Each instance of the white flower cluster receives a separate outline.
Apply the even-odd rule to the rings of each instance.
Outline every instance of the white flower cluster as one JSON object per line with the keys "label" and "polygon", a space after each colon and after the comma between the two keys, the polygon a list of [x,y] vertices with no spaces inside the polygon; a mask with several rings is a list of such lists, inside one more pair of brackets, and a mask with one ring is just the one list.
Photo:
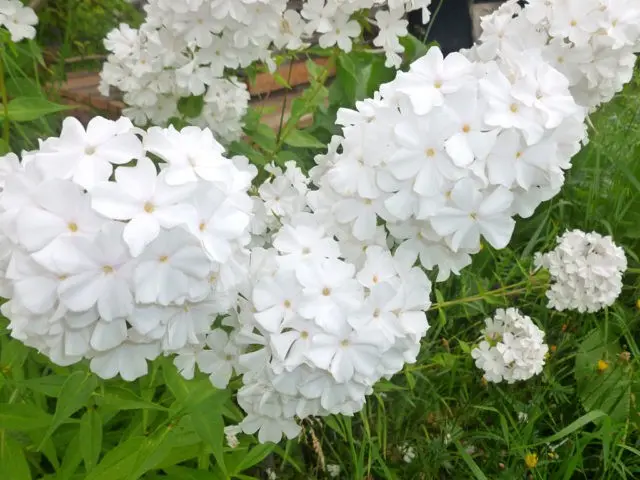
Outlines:
{"label": "white flower cluster", "polygon": [[537,268],[546,268],[550,274],[552,283],[546,294],[549,300],[548,306],[557,310],[576,310],[580,312],[595,312],[613,304],[622,291],[622,276],[627,267],[627,260],[623,249],[615,244],[610,236],[603,236],[595,232],[587,233],[577,230],[566,232],[557,239],[557,247],[552,251],[544,254],[536,253],[535,264]]}
{"label": "white flower cluster", "polygon": [[479,40],[480,44],[473,48],[469,56],[486,61],[502,56],[505,52],[538,49],[547,62],[567,77],[573,97],[582,106],[593,108],[609,100],[631,79],[636,59],[634,53],[640,52],[640,4],[635,0],[530,0],[524,9],[514,0],[510,0],[493,14],[482,19],[483,32]]}
{"label": "white flower cluster", "polygon": [[11,300],[2,306],[2,312],[10,321],[11,335],[48,356],[55,364],[68,365],[90,357],[92,370],[105,379],[118,375],[130,381],[147,373],[146,360],[202,341],[199,336],[209,331],[215,317],[235,305],[238,285],[247,278],[249,229],[252,202],[247,192],[255,172],[244,158],[225,159],[223,150],[209,131],[190,126],[180,131],[155,127],[146,132],[135,129],[125,117],[115,122],[94,117],[85,130],[76,119],[66,118],[60,137],[44,140],[37,151],[23,153],[21,164],[13,153],[1,158],[0,237],[2,244],[2,296]]}
{"label": "white flower cluster", "polygon": [[176,364],[190,376],[196,363],[201,371],[211,374],[211,382],[219,388],[225,387],[233,371],[242,374],[243,386],[238,392],[237,401],[248,415],[239,425],[245,433],[258,432],[259,441],[279,441],[283,433],[291,439],[300,432],[295,419],[315,415],[344,414],[351,415],[361,409],[374,384],[382,377],[388,378],[400,370],[404,364],[414,362],[428,327],[425,311],[430,304],[431,285],[423,271],[417,268],[406,269],[396,262],[389,250],[373,246],[366,249],[366,258],[361,269],[343,260],[339,245],[309,213],[301,213],[273,236],[273,248],[253,248],[251,262],[251,284],[242,294],[237,313],[224,320],[224,325],[232,328],[230,336],[218,329],[207,336],[207,349],[186,351],[176,358]]}
{"label": "white flower cluster", "polygon": [[[150,0],[145,7],[147,18],[138,31],[124,24],[107,35],[105,46],[111,53],[101,72],[103,93],[107,94],[111,85],[124,92],[124,100],[129,106],[124,113],[142,126],[151,121],[160,125],[179,115],[178,100],[193,96],[203,98],[202,112],[196,117],[187,119],[191,124],[210,127],[221,140],[232,141],[240,136],[242,118],[246,112],[249,96],[245,84],[228,74],[262,60],[273,68],[272,52],[277,49],[299,50],[309,45],[304,41],[318,33],[320,47],[336,46],[350,52],[353,40],[361,35],[361,24],[352,18],[355,12],[387,4],[380,0],[311,0],[303,4],[301,12],[287,8],[287,0]],[[378,10],[375,18],[380,31],[373,43],[385,50],[389,65],[399,66],[403,49],[397,37],[407,35],[407,22],[402,18],[406,11],[422,8],[424,22],[428,21],[430,0],[392,0],[388,4],[388,10]]]}
{"label": "white flower cluster", "polygon": [[504,380],[511,384],[519,381],[526,380],[542,372],[548,347],[544,342],[544,332],[537,327],[528,316],[524,315],[514,308],[496,310],[494,317],[485,319],[486,326],[483,332],[483,339],[476,348],[472,350],[471,355],[475,360],[476,366],[484,371],[484,376],[487,381],[498,383]]}
{"label": "white flower cluster", "polygon": [[19,0],[0,0],[0,27],[3,27],[9,31],[12,41],[17,42],[26,39],[34,39],[36,32],[34,27],[38,22],[38,18],[32,8],[26,6]]}
{"label": "white flower cluster", "polygon": [[329,153],[316,159],[318,165],[312,175],[321,188],[313,194],[313,210],[325,213],[325,223],[348,231],[361,242],[371,242],[377,235],[379,219],[386,221],[386,227],[399,244],[396,255],[412,266],[418,257],[426,269],[439,268],[438,280],[444,280],[470,263],[470,255],[479,251],[481,236],[496,248],[503,248],[509,242],[515,223],[512,216],[530,216],[539,203],[556,195],[564,181],[564,172],[585,137],[584,110],[575,104],[569,92],[566,78],[546,63],[536,51],[513,52],[508,61],[472,62],[457,52],[444,58],[440,50],[433,46],[425,56],[412,64],[408,72],[401,72],[393,82],[383,85],[376,97],[358,103],[356,111],[341,109],[337,121],[344,126],[342,138],[336,137],[329,148]]}

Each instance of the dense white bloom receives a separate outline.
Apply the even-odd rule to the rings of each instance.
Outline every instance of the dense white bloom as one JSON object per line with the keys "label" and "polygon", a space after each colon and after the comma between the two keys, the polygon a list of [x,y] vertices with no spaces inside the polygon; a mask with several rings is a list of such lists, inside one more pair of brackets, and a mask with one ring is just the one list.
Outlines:
{"label": "dense white bloom", "polygon": [[595,312],[613,304],[622,291],[622,276],[627,267],[627,260],[623,249],[615,244],[610,236],[603,236],[595,232],[587,233],[577,230],[566,232],[557,239],[557,245],[554,250],[543,254],[536,252],[535,261],[536,267],[549,270],[552,284],[546,294],[549,300],[549,307],[559,310],[576,310],[580,312]]}
{"label": "dense white bloom", "polygon": [[[482,19],[483,32],[479,39],[479,45],[470,51],[470,56],[486,61],[503,56],[510,51],[536,50],[555,69],[565,76],[569,83],[571,94],[577,103],[588,108],[594,108],[610,99],[630,80],[635,62],[635,55],[640,49],[640,6],[632,0],[530,0],[524,9],[514,0],[509,0],[491,15]],[[548,85],[553,88],[563,82],[555,73],[547,74],[540,71],[538,75],[529,76],[528,81],[541,74],[547,76]],[[542,101],[554,111],[566,108],[565,102],[544,102],[545,92],[537,92],[542,94]],[[549,121],[557,119],[552,112]]]}
{"label": "dense white bloom", "polygon": [[389,377],[402,368],[405,363],[414,361],[421,340],[428,328],[425,311],[430,304],[430,283],[421,269],[405,267],[397,262],[388,249],[374,246],[367,249],[366,258],[359,268],[343,259],[338,244],[319,227],[309,227],[315,215],[302,212],[273,236],[270,249],[255,248],[251,254],[250,283],[242,293],[245,300],[238,301],[238,310],[224,320],[225,328],[232,328],[230,335],[217,329],[207,335],[205,349],[184,349],[175,362],[187,377],[192,375],[194,363],[202,372],[209,373],[213,385],[224,388],[233,372],[242,375],[243,386],[238,392],[238,402],[248,415],[239,425],[245,433],[258,432],[259,441],[279,441],[282,435],[293,438],[301,431],[295,420],[312,415],[352,414],[361,408],[374,383],[382,377]]}
{"label": "dense white bloom", "polygon": [[[428,22],[428,0],[312,0],[303,3],[300,12],[289,9],[287,0],[201,0],[189,2],[169,2],[162,0],[150,0],[145,6],[146,20],[137,31],[124,24],[109,33],[104,43],[111,53],[101,72],[101,90],[106,94],[112,85],[123,92],[127,108],[124,113],[142,126],[148,123],[165,124],[173,117],[185,116],[191,124],[210,128],[224,143],[239,139],[249,97],[245,83],[227,74],[257,62],[266,63],[272,71],[275,67],[271,53],[280,48],[297,50],[307,47],[311,38],[318,34],[321,47],[335,46],[347,52],[351,50],[354,39],[360,37],[363,28],[353,15],[365,9],[377,8],[376,22],[380,31],[374,43],[385,50],[388,65],[399,66],[404,49],[397,38],[407,35],[406,21],[401,18],[408,10],[423,9],[423,23]],[[192,112],[179,112],[178,101],[186,97],[201,97],[203,105]]]}
{"label": "dense white bloom", "polygon": [[[255,173],[242,158],[229,159],[209,132],[192,127],[180,131],[155,128],[149,134],[136,130],[126,118],[114,122],[96,117],[85,130],[76,120],[65,120],[61,136],[43,141],[39,150],[23,154],[22,164],[12,155],[0,158],[3,190],[0,195],[0,238],[4,244],[0,266],[3,272],[2,294],[11,300],[2,307],[13,336],[43,352],[56,364],[67,365],[89,357],[92,371],[107,379],[118,375],[129,381],[147,373],[147,362],[162,353],[200,348],[216,317],[233,307],[238,290],[247,277],[249,232],[252,202],[247,193]],[[217,379],[226,375],[203,350],[201,369]],[[195,362],[183,361],[181,366],[186,375],[193,374]],[[147,153],[163,160],[153,164]]]}
{"label": "dense white bloom", "polygon": [[585,111],[572,100],[566,79],[533,52],[505,51],[503,57],[486,62],[473,61],[457,52],[446,57],[435,47],[391,82],[383,85],[375,98],[357,104],[355,111],[341,109],[337,121],[343,124],[343,136],[333,140],[328,154],[317,157],[320,164],[312,174],[319,189],[308,194],[310,206],[323,220],[326,229],[335,233],[343,243],[349,235],[366,245],[373,241],[381,220],[397,245],[397,258],[410,266],[418,259],[426,269],[438,268],[438,280],[443,280],[470,263],[470,255],[480,250],[482,237],[496,249],[508,245],[515,224],[514,215],[529,216],[538,204],[556,194],[564,179],[561,172],[571,166],[570,159],[585,138]]}
{"label": "dense white bloom", "polygon": [[504,380],[510,383],[528,379],[541,373],[545,360],[545,356],[548,351],[548,347],[544,342],[544,332],[537,327],[528,316],[524,315],[514,308],[496,310],[494,317],[485,319],[485,327],[482,340],[477,347],[472,350],[471,355],[475,360],[476,366],[484,371],[484,376],[488,381],[498,383]]}
{"label": "dense white bloom", "polygon": [[37,16],[33,9],[25,5],[19,0],[0,0],[0,27],[4,27],[9,31],[12,41],[17,42],[26,38],[31,39],[35,38],[36,31],[34,27],[38,22]]}

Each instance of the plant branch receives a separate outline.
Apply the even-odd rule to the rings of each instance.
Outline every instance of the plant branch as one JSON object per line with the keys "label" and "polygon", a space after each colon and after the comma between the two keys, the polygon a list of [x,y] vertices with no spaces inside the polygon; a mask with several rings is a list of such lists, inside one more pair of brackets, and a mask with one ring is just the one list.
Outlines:
{"label": "plant branch", "polygon": [[293,68],[295,58],[293,56],[289,61],[289,65],[287,77],[287,85],[288,89],[285,92],[281,111],[278,130],[276,143],[279,143],[284,123],[284,118],[287,106],[287,102],[289,93],[291,88],[291,79]]}

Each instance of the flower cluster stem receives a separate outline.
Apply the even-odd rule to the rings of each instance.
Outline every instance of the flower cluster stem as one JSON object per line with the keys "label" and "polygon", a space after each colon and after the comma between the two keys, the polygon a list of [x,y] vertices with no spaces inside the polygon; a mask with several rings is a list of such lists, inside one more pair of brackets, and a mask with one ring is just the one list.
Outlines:
{"label": "flower cluster stem", "polygon": [[533,276],[528,279],[520,282],[478,294],[453,300],[433,304],[427,311],[432,311],[459,305],[467,304],[492,298],[499,296],[506,297],[517,295],[533,291],[544,289],[548,288],[548,282]]}

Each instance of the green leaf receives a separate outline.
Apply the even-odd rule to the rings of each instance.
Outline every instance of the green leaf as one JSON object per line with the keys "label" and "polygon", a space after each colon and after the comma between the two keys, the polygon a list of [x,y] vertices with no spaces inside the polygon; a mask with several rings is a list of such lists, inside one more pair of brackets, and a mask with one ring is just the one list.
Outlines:
{"label": "green leaf", "polygon": [[145,473],[156,467],[171,451],[175,444],[176,435],[174,429],[166,427],[160,430],[151,437],[134,436],[127,439],[107,452],[101,461],[83,480],[130,480],[142,478]]}
{"label": "green leaf", "polygon": [[203,402],[212,396],[219,395],[224,391],[217,390],[213,387],[208,379],[200,379],[188,381],[184,379],[173,365],[169,359],[161,359],[165,362],[163,365],[163,372],[166,384],[176,398],[176,402],[171,407],[171,411],[176,412],[183,411],[190,412]]}
{"label": "green leaf", "polygon": [[70,443],[66,446],[61,466],[57,471],[56,480],[70,480],[82,462],[82,456],[80,446],[79,433],[74,436]]}
{"label": "green leaf", "polygon": [[242,460],[235,468],[234,473],[236,474],[241,472],[259,463],[271,453],[272,453],[276,445],[271,443],[266,444],[259,444],[249,450]]}
{"label": "green leaf", "polygon": [[288,145],[293,147],[304,148],[324,148],[327,146],[321,142],[312,135],[307,132],[295,129],[289,131],[284,139],[284,143]]}
{"label": "green leaf", "polygon": [[456,448],[457,448],[460,455],[471,471],[477,480],[488,480],[480,468],[477,464],[462,445],[461,445],[459,441],[455,441]]}
{"label": "green leaf", "polygon": [[[8,115],[10,120],[16,122],[23,122],[32,121],[50,114],[75,108],[74,106],[62,105],[52,102],[43,97],[18,97],[8,103]],[[4,118],[4,112],[0,109],[0,118]]]}
{"label": "green leaf", "polygon": [[437,42],[433,42],[426,44],[419,39],[413,35],[410,34],[406,36],[399,39],[401,45],[405,48],[405,52],[404,56],[407,63],[411,63],[419,58],[423,56],[428,52],[429,48],[435,45],[438,45]]}
{"label": "green leaf", "polygon": [[148,440],[146,437],[138,436],[129,438],[107,452],[101,462],[87,475],[85,480],[119,480],[130,477],[136,465],[138,455],[143,452],[144,447]]}
{"label": "green leaf", "polygon": [[272,129],[267,125],[263,124],[259,124],[256,128],[251,134],[251,140],[256,144],[266,151],[270,152],[276,149],[276,135],[273,129]]}
{"label": "green leaf", "polygon": [[94,408],[89,408],[83,416],[80,422],[80,429],[79,433],[80,439],[80,446],[86,470],[89,472],[94,468],[98,461],[102,447],[102,420]]}
{"label": "green leaf", "polygon": [[539,443],[550,443],[555,442],[575,432],[587,424],[594,422],[600,418],[606,416],[606,413],[598,410],[595,410],[584,415],[573,422],[572,423],[555,434],[547,438]]}
{"label": "green leaf", "polygon": [[36,406],[31,404],[3,404],[0,409],[0,429],[20,431],[25,431],[41,429],[48,427],[51,423],[53,417],[46,413]]}
{"label": "green leaf", "polygon": [[10,148],[6,141],[5,140],[0,138],[0,155],[3,155],[9,152],[10,150]]}
{"label": "green leaf", "polygon": [[254,149],[246,143],[239,141],[234,141],[229,147],[229,153],[233,155],[243,155],[247,157],[253,165],[261,166],[267,163],[263,154]]}
{"label": "green leaf", "polygon": [[179,99],[178,104],[178,111],[186,117],[191,118],[197,117],[201,114],[204,104],[204,100],[202,95],[196,96],[183,97]]}
{"label": "green leaf", "polygon": [[114,408],[118,410],[132,410],[141,409],[167,411],[169,410],[167,408],[155,403],[144,400],[130,390],[120,387],[106,387],[104,391],[104,395],[99,399],[99,403],[104,406]]}
{"label": "green leaf", "polygon": [[196,407],[190,410],[192,423],[193,428],[204,442],[212,449],[215,458],[218,465],[226,475],[228,472],[224,457],[224,440],[225,436],[224,429],[224,422],[221,413],[221,407],[227,398],[226,391],[218,391],[216,395],[202,402]]}
{"label": "green leaf", "polygon": [[67,379],[67,377],[55,375],[43,376],[45,377],[27,379],[17,382],[17,385],[26,387],[34,392],[43,394],[50,397],[59,397],[62,387]]}
{"label": "green leaf", "polygon": [[166,472],[173,478],[181,480],[216,480],[224,478],[214,474],[214,472],[202,470],[198,470],[184,467],[180,466],[176,466],[165,469]]}
{"label": "green leaf", "polygon": [[21,447],[13,440],[6,435],[1,435],[2,443],[0,443],[0,478],[8,480],[31,480],[32,478],[29,467]]}
{"label": "green leaf", "polygon": [[86,404],[88,400],[97,386],[97,380],[94,375],[79,371],[75,371],[69,376],[63,385],[60,392],[52,422],[43,439],[43,442],[47,438],[67,419]]}

